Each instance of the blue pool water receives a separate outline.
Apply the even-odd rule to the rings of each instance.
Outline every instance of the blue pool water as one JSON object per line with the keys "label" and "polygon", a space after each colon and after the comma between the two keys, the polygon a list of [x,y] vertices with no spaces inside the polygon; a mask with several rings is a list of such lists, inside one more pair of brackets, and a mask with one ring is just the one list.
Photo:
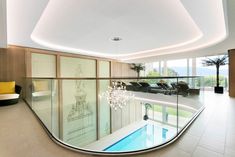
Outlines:
{"label": "blue pool water", "polygon": [[148,124],[143,127],[130,134],[119,141],[110,146],[103,150],[106,151],[112,152],[117,151],[129,151],[138,150],[142,149],[147,148],[161,144],[165,142],[171,138],[175,135],[175,132],[173,130],[169,130],[155,125],[149,124]]}

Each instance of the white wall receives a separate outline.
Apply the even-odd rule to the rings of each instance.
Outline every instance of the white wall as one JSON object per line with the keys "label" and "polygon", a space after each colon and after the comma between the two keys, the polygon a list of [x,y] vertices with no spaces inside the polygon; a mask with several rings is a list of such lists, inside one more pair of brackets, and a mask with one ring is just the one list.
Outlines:
{"label": "white wall", "polygon": [[0,0],[0,48],[6,48],[7,46],[7,27],[6,12],[6,0]]}
{"label": "white wall", "polygon": [[137,121],[141,121],[143,117],[142,116],[142,106],[139,100],[134,100],[129,104],[128,104],[121,109],[122,110],[118,109],[116,110],[112,109],[112,132],[114,132],[128,125]]}

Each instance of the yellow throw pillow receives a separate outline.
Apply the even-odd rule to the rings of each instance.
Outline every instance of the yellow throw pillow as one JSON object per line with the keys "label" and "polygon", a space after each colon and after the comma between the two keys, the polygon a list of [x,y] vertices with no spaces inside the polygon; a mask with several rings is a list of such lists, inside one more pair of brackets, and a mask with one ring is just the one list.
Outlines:
{"label": "yellow throw pillow", "polygon": [[0,82],[0,94],[14,94],[15,92],[15,81],[10,81],[12,82]]}
{"label": "yellow throw pillow", "polygon": [[48,91],[48,81],[44,80],[40,81],[39,80],[37,81],[33,81],[34,91],[35,92],[44,91]]}

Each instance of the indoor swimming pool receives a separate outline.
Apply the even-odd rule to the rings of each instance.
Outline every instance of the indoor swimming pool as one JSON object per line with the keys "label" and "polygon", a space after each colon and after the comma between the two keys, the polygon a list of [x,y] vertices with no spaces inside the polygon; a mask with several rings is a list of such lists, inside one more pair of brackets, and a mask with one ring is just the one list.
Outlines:
{"label": "indoor swimming pool", "polygon": [[[28,78],[26,83],[27,89],[27,96],[25,100],[43,125],[48,131],[51,138],[55,139],[57,143],[69,149],[90,154],[107,155],[134,154],[161,148],[169,144],[178,138],[185,129],[192,123],[195,118],[204,108],[204,95],[203,89],[193,84],[188,86],[200,92],[190,93],[184,96],[179,93],[166,94],[162,93],[155,93],[139,91],[130,91],[125,88],[117,87],[117,83],[121,81],[126,83],[131,82],[132,78],[104,78],[98,79],[94,78],[88,79],[68,79],[66,78],[60,79]],[[163,79],[170,83],[173,82],[188,81],[189,83],[200,82],[200,77],[177,77],[167,78],[163,77],[149,78],[145,77],[143,81],[149,80],[157,82]],[[46,91],[33,90],[42,83],[49,87]],[[98,86],[100,90],[92,90],[97,88]],[[65,69],[67,64],[63,65]],[[67,58],[62,59],[64,62]],[[109,85],[112,81],[113,85]]]}
{"label": "indoor swimming pool", "polygon": [[106,151],[111,151],[109,152],[115,151],[113,152],[122,151],[131,151],[144,149],[148,148],[164,143],[176,135],[175,129],[167,129],[160,126],[158,126],[154,124],[146,124],[146,125],[130,134],[125,137],[117,142],[103,150]]}

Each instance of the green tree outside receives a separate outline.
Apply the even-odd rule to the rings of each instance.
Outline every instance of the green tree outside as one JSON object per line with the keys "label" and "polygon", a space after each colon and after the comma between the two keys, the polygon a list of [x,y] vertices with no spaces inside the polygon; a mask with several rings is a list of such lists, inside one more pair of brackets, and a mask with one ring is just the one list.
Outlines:
{"label": "green tree outside", "polygon": [[[212,75],[208,75],[210,76],[204,76],[204,81],[203,79],[204,87],[212,87],[216,86],[216,76]],[[227,88],[227,78],[225,76],[221,75],[219,77],[219,84],[226,88]]]}

